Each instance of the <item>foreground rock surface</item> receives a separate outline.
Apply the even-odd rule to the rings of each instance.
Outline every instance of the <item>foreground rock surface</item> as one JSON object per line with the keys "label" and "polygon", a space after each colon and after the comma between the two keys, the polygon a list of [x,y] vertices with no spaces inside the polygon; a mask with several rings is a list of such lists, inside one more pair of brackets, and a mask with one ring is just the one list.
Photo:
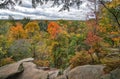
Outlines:
{"label": "foreground rock surface", "polygon": [[38,70],[36,67],[36,65],[31,62],[25,62],[23,63],[24,71],[17,79],[40,79],[41,76],[41,79],[47,79],[47,77],[48,73],[42,70]]}
{"label": "foreground rock surface", "polygon": [[120,69],[117,69],[113,71],[112,70],[110,74],[104,74],[103,70],[104,66],[102,65],[89,65],[79,66],[71,70],[69,69],[71,68],[67,68],[64,72],[62,76],[61,74],[59,77],[59,72],[61,72],[57,69],[43,70],[41,69],[43,68],[39,68],[32,62],[30,61],[33,61],[33,58],[29,58],[25,59],[15,63],[1,67],[0,68],[0,79],[120,79]]}
{"label": "foreground rock surface", "polygon": [[64,75],[57,78],[55,79],[100,79],[100,77],[104,74],[103,71],[104,66],[100,65],[86,65],[82,66],[79,66],[73,69],[67,73],[64,73]]}
{"label": "foreground rock surface", "polygon": [[68,73],[68,78],[71,79],[79,79],[77,78],[82,79],[100,79],[100,77],[104,74],[103,71],[104,66],[100,65],[86,65],[84,66],[80,66],[73,69]]}
{"label": "foreground rock surface", "polygon": [[110,72],[110,73],[105,75],[100,78],[103,79],[120,79],[120,69],[117,69]]}
{"label": "foreground rock surface", "polygon": [[24,70],[22,66],[22,62],[31,61],[34,59],[32,58],[28,58],[23,60],[22,60],[18,62],[8,65],[1,67],[0,68],[0,79],[5,79],[13,75],[23,72],[23,70]]}
{"label": "foreground rock surface", "polygon": [[37,68],[37,66],[31,61],[35,60],[32,58],[28,58],[26,59],[25,59],[15,63],[1,67],[0,70],[0,79],[54,79],[59,74],[59,70],[56,69],[52,70],[45,70],[47,71],[42,70],[42,67],[41,69]]}

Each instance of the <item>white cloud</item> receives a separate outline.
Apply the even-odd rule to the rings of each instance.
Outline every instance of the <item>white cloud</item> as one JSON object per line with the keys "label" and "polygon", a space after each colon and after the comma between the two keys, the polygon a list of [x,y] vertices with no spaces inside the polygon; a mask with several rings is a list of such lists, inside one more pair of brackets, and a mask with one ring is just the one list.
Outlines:
{"label": "white cloud", "polygon": [[87,5],[91,6],[92,8],[94,5],[92,3],[86,0],[87,1],[83,0],[82,6],[81,4],[79,11],[76,7],[71,7],[70,10],[70,12],[66,11],[58,12],[62,6],[62,5],[58,7],[57,6],[53,7],[51,7],[52,2],[48,2],[47,4],[40,6],[39,5],[36,9],[32,8],[31,0],[23,0],[23,1],[22,5],[18,6],[18,5],[15,6],[15,10],[10,10],[0,9],[0,19],[8,19],[9,14],[10,15],[14,17],[16,19],[21,19],[25,17],[30,17],[32,19],[44,19],[53,20],[51,19],[55,20],[59,19],[74,20],[85,20],[87,19],[86,15],[87,17],[89,12],[90,14],[91,10]]}

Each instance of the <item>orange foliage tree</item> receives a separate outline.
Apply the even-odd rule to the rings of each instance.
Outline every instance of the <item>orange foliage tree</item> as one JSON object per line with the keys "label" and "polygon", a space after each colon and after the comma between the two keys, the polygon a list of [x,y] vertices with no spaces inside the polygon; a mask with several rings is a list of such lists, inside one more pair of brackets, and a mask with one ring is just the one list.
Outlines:
{"label": "orange foliage tree", "polygon": [[59,33],[60,33],[61,29],[60,31],[60,26],[55,22],[50,22],[48,25],[48,26],[47,30],[53,40],[57,35]]}
{"label": "orange foliage tree", "polygon": [[114,42],[114,46],[112,47],[116,47],[120,45],[120,38],[119,34],[120,32],[112,32],[111,33],[110,32],[111,38]]}
{"label": "orange foliage tree", "polygon": [[13,39],[19,39],[26,38],[26,33],[22,26],[22,24],[18,23],[16,23],[16,26],[14,26],[10,27],[10,31],[9,36]]}

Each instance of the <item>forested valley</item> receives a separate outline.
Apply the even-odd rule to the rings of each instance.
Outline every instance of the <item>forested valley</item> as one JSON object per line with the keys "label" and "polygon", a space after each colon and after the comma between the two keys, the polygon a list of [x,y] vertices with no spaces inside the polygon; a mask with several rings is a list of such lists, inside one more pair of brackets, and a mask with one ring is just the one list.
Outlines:
{"label": "forested valley", "polygon": [[[32,58],[32,60],[26,62],[26,63],[30,63],[31,62],[35,64],[37,69],[44,70],[39,74],[43,74],[39,79],[116,79],[120,79],[120,1],[118,0],[113,0],[110,2],[105,2],[101,0],[100,1],[100,11],[94,11],[95,15],[95,18],[84,21],[76,20],[32,20],[29,18],[25,18],[21,20],[16,20],[12,17],[8,20],[0,20],[0,79],[29,79],[29,77],[25,75],[25,78],[23,78],[24,76],[24,75],[21,77],[17,75],[17,78],[15,78],[16,74],[12,75],[8,75],[9,73],[3,75],[2,73],[6,73],[5,72],[1,70],[10,65],[18,62],[24,59],[28,58]],[[50,71],[56,71],[54,70],[59,70],[59,71],[55,77],[51,77]],[[66,2],[68,0],[62,0],[62,1],[66,3],[62,9],[71,9],[67,6],[67,2],[69,5],[69,0]],[[26,69],[26,65],[23,61],[22,64],[20,62],[19,64],[23,69],[20,70],[25,74],[27,73],[24,73],[24,66],[25,66]],[[42,5],[42,0],[37,0],[33,3],[33,5],[34,9],[36,7],[35,3],[37,3],[37,1]],[[57,2],[60,0],[53,0],[56,2],[52,6],[60,4]],[[104,75],[108,74],[107,76],[99,75],[104,72]],[[49,73],[47,75],[42,72],[45,71]],[[27,68],[32,68],[30,64]],[[33,77],[32,79],[38,79],[37,77]],[[111,73],[112,73],[113,77],[109,76],[110,74]],[[117,70],[115,74],[112,71]],[[86,73],[88,68],[88,71],[91,73]],[[98,69],[98,71],[95,71],[95,68]],[[33,69],[30,70],[28,74],[32,71]],[[100,71],[101,67],[103,72]],[[74,71],[76,67],[77,68],[76,71]],[[82,74],[84,76],[82,76],[78,74]],[[95,74],[93,75],[87,75],[89,74]],[[79,71],[79,66],[80,68],[81,71]],[[90,67],[92,69],[89,71]],[[44,74],[46,77],[43,77]],[[50,0],[46,0],[44,1],[48,1]],[[15,68],[17,67],[15,64]],[[69,71],[67,70],[65,69],[69,69]],[[12,69],[11,65],[10,68]],[[81,70],[84,69],[85,67],[85,70]],[[67,72],[63,71],[66,70]],[[100,67],[97,66],[100,65]]]}

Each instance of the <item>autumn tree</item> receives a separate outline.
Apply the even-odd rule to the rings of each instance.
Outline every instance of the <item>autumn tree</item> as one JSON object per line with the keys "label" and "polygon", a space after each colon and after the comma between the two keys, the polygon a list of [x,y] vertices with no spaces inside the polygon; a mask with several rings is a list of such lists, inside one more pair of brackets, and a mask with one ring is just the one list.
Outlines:
{"label": "autumn tree", "polygon": [[52,39],[56,38],[56,37],[59,33],[61,30],[59,25],[55,22],[50,22],[48,25],[48,29],[47,30],[50,35]]}
{"label": "autumn tree", "polygon": [[90,48],[88,50],[88,55],[89,53],[91,57],[94,64],[94,59],[92,54],[94,54],[95,53],[98,58],[99,62],[100,62],[99,54],[101,50],[100,49],[100,44],[99,43],[101,42],[101,38],[92,32],[90,32],[92,31],[88,32],[85,42]]}
{"label": "autumn tree", "polygon": [[119,19],[120,15],[120,1],[118,0],[112,0],[111,2],[105,3],[104,0],[99,0],[100,2],[109,13],[110,16],[111,14],[113,18],[112,17],[111,20],[113,19],[114,22],[115,21],[117,23],[119,28],[120,28],[120,17]]}
{"label": "autumn tree", "polygon": [[30,21],[27,25],[26,23],[25,30],[26,32],[28,37],[27,37],[31,45],[31,47],[30,48],[33,54],[33,56],[36,60],[37,57],[36,52],[37,43],[39,42],[40,38],[40,29],[38,23],[35,21],[31,22]]}
{"label": "autumn tree", "polygon": [[101,36],[104,36],[104,40],[110,43],[111,47],[119,47],[120,42],[119,38],[120,38],[119,32],[120,34],[120,17],[119,19],[120,15],[120,7],[119,9],[120,5],[119,6],[120,2],[119,0],[113,0],[110,2],[104,2],[103,0],[99,0],[103,7],[102,10],[102,18],[100,20],[99,25],[100,25],[99,29]]}
{"label": "autumn tree", "polygon": [[29,22],[29,23],[25,25],[25,30],[28,36],[28,38],[30,38],[35,35],[38,34],[39,34],[40,29],[38,23],[36,22]]}
{"label": "autumn tree", "polygon": [[8,53],[9,43],[6,37],[2,35],[0,35],[0,60],[3,58],[7,57]]}
{"label": "autumn tree", "polygon": [[6,35],[10,27],[10,23],[6,21],[1,20],[0,23],[0,35]]}
{"label": "autumn tree", "polygon": [[10,27],[9,36],[11,39],[17,39],[15,40],[20,39],[26,38],[26,33],[24,29],[23,28],[22,24],[20,23],[16,23],[16,26],[12,26]]}
{"label": "autumn tree", "polygon": [[29,41],[25,39],[20,39],[18,40],[14,40],[11,44],[11,46],[10,46],[8,51],[10,56],[15,60],[17,60],[17,61],[24,58],[29,57],[33,56],[32,55],[32,53],[30,49],[31,45]]}

